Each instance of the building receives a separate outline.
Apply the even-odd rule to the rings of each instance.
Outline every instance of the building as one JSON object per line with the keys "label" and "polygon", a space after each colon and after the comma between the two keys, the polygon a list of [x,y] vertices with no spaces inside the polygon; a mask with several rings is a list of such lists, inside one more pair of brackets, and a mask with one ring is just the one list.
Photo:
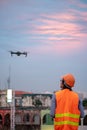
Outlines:
{"label": "building", "polygon": [[40,130],[41,124],[42,123],[47,123],[48,121],[48,124],[52,124],[53,123],[51,118],[50,115],[51,114],[47,114],[49,115],[49,119],[47,118],[46,113],[43,114],[43,118],[41,118],[42,110],[46,110],[50,111],[50,107],[51,103],[52,94],[40,94],[30,93],[26,92],[28,93],[21,91],[15,91],[15,96],[13,96],[14,102],[14,104],[10,103],[7,102],[7,90],[4,90],[0,91],[0,124],[1,128],[6,129],[4,128],[10,129],[12,123],[11,123],[14,119],[14,124],[13,124],[16,129],[17,130],[21,129],[22,126],[22,130],[29,129],[27,130],[32,130],[37,128],[37,130]]}
{"label": "building", "polygon": [[[13,99],[14,104],[10,103],[7,102],[7,90],[1,90],[0,93],[0,130],[10,130],[10,126],[15,127],[16,130],[21,130],[22,127],[22,130],[33,130],[38,129],[36,130],[41,130],[41,125],[47,125],[45,124],[52,125],[53,123],[53,121],[51,117],[50,116],[50,107],[51,103],[52,95],[51,93],[38,93],[40,94],[27,92],[19,91],[15,91],[15,95],[13,97],[14,101]],[[87,125],[87,110],[85,110],[85,116],[82,122],[80,120],[80,125]],[[83,98],[84,97],[83,94],[81,94],[79,95]]]}

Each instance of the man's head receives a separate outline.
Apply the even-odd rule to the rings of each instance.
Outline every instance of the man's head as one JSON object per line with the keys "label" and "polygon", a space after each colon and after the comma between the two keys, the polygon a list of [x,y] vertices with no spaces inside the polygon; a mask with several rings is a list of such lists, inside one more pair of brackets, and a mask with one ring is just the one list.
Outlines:
{"label": "man's head", "polygon": [[71,89],[73,86],[74,88],[75,80],[75,79],[73,75],[69,73],[67,74],[62,76],[61,81],[60,87],[63,89],[65,87]]}

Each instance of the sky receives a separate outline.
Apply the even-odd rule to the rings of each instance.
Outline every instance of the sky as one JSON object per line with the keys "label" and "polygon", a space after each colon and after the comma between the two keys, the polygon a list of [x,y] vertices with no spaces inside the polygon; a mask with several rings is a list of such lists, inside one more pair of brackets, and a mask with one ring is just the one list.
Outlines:
{"label": "sky", "polygon": [[[10,87],[11,89],[26,91],[36,93],[48,92],[52,92],[60,89],[59,85],[61,76],[67,73],[72,73],[75,77],[75,81],[76,79],[75,85],[73,89],[76,91],[87,92],[87,35],[87,0],[0,0],[0,89],[6,89]],[[20,51],[22,52],[27,51],[29,56],[25,57],[24,55],[19,56],[15,55],[11,56],[9,51]],[[10,86],[8,83],[8,79],[10,76]]]}

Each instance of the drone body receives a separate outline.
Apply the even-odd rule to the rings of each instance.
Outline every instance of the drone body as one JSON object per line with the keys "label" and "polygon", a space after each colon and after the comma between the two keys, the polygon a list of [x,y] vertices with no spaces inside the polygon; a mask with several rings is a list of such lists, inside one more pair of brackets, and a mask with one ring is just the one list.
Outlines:
{"label": "drone body", "polygon": [[18,52],[10,51],[9,51],[12,57],[14,53],[15,55],[19,56],[22,55],[26,55],[24,56],[27,57],[27,52],[23,52],[17,51]]}

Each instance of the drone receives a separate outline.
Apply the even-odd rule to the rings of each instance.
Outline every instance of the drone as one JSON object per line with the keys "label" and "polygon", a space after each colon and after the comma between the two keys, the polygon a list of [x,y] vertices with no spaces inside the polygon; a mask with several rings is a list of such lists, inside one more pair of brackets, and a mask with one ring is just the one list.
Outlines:
{"label": "drone", "polygon": [[22,55],[26,55],[24,56],[27,57],[28,52],[23,52],[19,51],[13,52],[15,51],[9,51],[12,57],[14,53],[15,55],[19,56]]}

